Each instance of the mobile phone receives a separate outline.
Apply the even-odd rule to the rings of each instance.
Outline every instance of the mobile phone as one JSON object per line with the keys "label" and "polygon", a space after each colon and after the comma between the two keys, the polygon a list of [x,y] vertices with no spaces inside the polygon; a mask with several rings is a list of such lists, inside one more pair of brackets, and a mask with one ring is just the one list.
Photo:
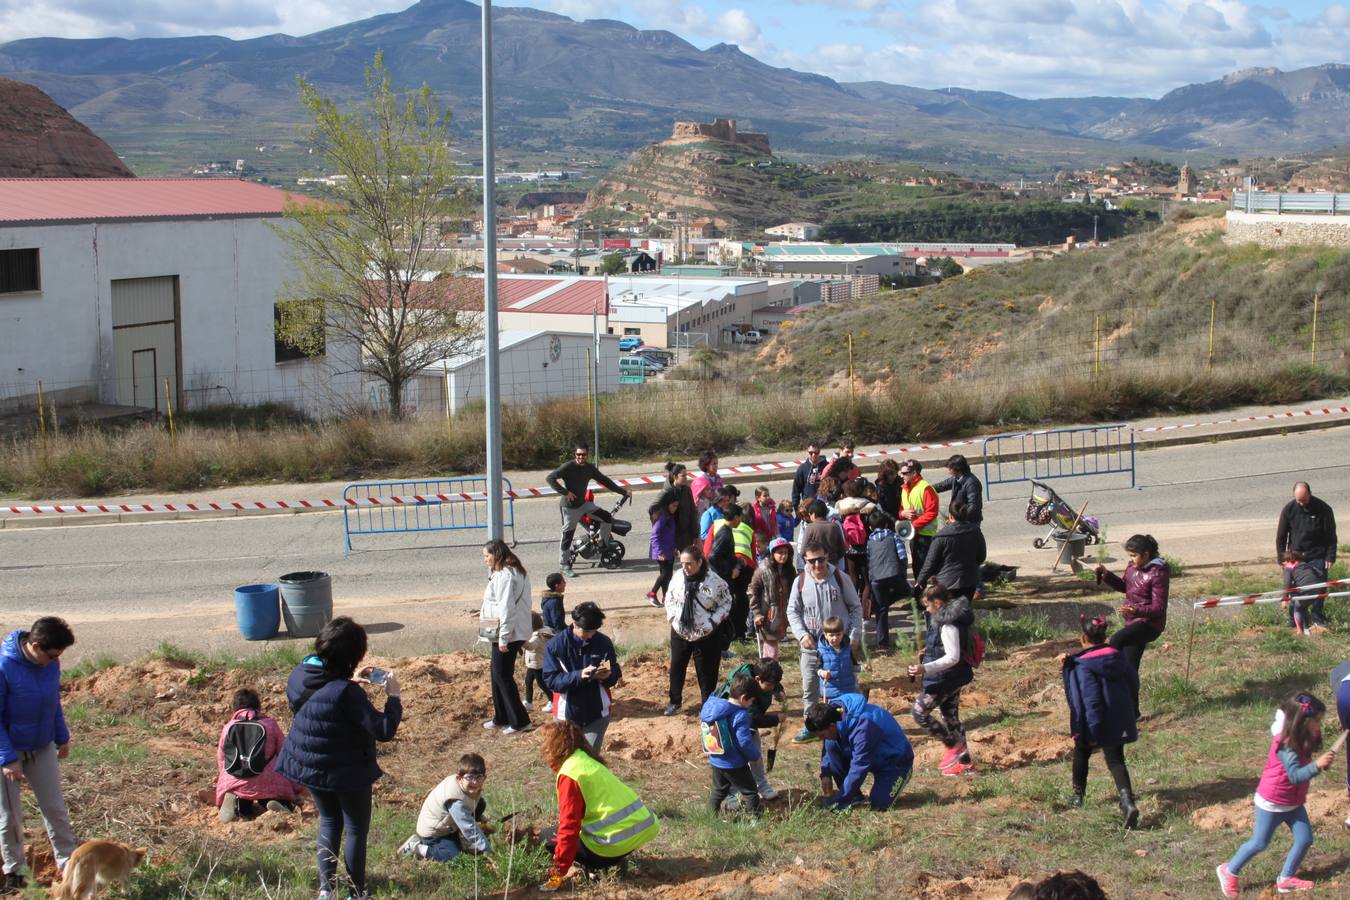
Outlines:
{"label": "mobile phone", "polygon": [[368,675],[369,682],[375,685],[384,685],[387,681],[390,671],[378,668],[373,668]]}

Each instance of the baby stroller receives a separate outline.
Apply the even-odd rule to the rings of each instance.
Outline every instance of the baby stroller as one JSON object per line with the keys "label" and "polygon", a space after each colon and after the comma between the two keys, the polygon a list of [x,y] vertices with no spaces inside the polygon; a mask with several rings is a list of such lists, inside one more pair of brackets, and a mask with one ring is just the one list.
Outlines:
{"label": "baby stroller", "polygon": [[1044,536],[1033,539],[1033,546],[1037,549],[1043,548],[1052,541],[1063,542],[1071,529],[1086,536],[1086,544],[1096,544],[1101,542],[1100,523],[1097,518],[1084,515],[1074,528],[1078,513],[1046,484],[1032,480],[1032,490],[1025,516],[1027,523],[1038,526],[1050,525],[1050,531]]}
{"label": "baby stroller", "polygon": [[[617,569],[625,556],[625,545],[617,537],[625,536],[632,530],[632,523],[613,516],[629,499],[625,494],[610,511],[598,510],[597,514],[582,517],[579,523],[581,527],[579,535],[575,537],[568,553],[568,566],[573,567],[578,557],[598,563],[602,568]],[[612,522],[611,537],[608,543],[602,546],[601,535],[602,519]],[[587,499],[593,499],[592,493],[587,491]]]}

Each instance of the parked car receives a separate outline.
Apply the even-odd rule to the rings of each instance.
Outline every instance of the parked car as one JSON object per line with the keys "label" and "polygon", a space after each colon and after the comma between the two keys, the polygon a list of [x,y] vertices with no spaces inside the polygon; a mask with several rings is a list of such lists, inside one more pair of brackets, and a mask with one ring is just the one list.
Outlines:
{"label": "parked car", "polygon": [[671,367],[674,363],[674,354],[670,351],[652,347],[641,347],[629,353],[633,356],[640,356],[652,362],[667,368]]}
{"label": "parked car", "polygon": [[619,349],[624,352],[633,350],[643,345],[642,337],[636,336],[623,336],[619,343]]}
{"label": "parked car", "polygon": [[760,331],[756,330],[751,330],[744,332],[743,337],[745,343],[754,344],[762,343],[762,335]]}

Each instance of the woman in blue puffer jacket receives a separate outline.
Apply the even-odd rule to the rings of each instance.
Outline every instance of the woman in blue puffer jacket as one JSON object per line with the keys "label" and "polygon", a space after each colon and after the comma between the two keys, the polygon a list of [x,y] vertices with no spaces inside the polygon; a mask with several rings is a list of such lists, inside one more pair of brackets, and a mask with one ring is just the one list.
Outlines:
{"label": "woman in blue puffer jacket", "polygon": [[70,737],[60,703],[60,656],[76,639],[65,621],[56,617],[39,618],[30,630],[11,631],[0,648],[0,764],[3,768],[0,796],[0,848],[3,852],[4,881],[0,893],[17,893],[25,887],[22,807],[19,787],[25,782],[30,785],[52,841],[57,867],[62,870],[77,845],[62,792],[58,760],[68,756]]}
{"label": "woman in blue puffer jacket", "polygon": [[[287,684],[287,696],[295,717],[274,771],[310,790],[319,816],[317,845],[321,900],[332,900],[338,848],[346,831],[345,865],[359,898],[366,898],[366,846],[372,811],[372,786],[383,774],[376,761],[376,741],[392,741],[402,717],[399,683],[394,673],[359,665],[367,652],[366,631],[349,617],[339,617],[326,624],[315,641],[315,652],[294,669]],[[375,710],[360,683],[372,683],[372,673],[383,683],[388,697],[383,712]]]}

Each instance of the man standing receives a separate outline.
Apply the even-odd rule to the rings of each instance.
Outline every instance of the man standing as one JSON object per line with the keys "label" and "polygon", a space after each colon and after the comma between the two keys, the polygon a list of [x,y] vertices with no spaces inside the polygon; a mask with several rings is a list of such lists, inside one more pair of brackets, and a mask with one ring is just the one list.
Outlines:
{"label": "man standing", "polygon": [[803,499],[815,499],[819,482],[826,465],[818,443],[809,444],[806,451],[807,457],[799,466],[794,477],[791,495],[791,499],[794,515]]}
{"label": "man standing", "polygon": [[0,894],[19,893],[25,886],[21,784],[29,783],[53,845],[56,866],[62,870],[77,846],[61,786],[58,760],[68,757],[70,737],[60,703],[60,656],[74,641],[73,633],[65,621],[56,617],[40,617],[28,631],[18,630],[11,632],[0,647],[0,763],[3,767],[0,798],[0,848],[3,852],[4,881]]}
{"label": "man standing", "polygon": [[589,447],[583,443],[575,447],[573,460],[563,464],[548,475],[545,482],[560,495],[560,507],[562,528],[560,546],[560,566],[563,576],[570,578],[575,577],[569,563],[569,551],[577,524],[582,517],[591,516],[601,521],[601,540],[606,544],[611,540],[612,515],[586,498],[589,483],[593,480],[630,500],[631,492],[614,482],[588,461]]}
{"label": "man standing", "polygon": [[[1299,482],[1294,486],[1293,499],[1286,504],[1280,513],[1276,538],[1277,550],[1276,559],[1278,563],[1283,561],[1287,552],[1292,552],[1297,558],[1317,571],[1322,582],[1326,581],[1329,570],[1336,560],[1337,536],[1334,512],[1326,502],[1314,496],[1307,482]],[[1309,600],[1308,609],[1310,624],[1325,626],[1324,599]]]}
{"label": "man standing", "polygon": [[904,483],[900,493],[901,504],[900,518],[910,521],[914,529],[914,534],[910,542],[910,556],[916,584],[930,546],[939,529],[937,520],[939,508],[936,492],[922,477],[922,464],[916,459],[908,459],[901,464],[900,473]]}
{"label": "man standing", "polygon": [[960,498],[965,502],[968,522],[978,525],[982,522],[982,486],[977,477],[972,474],[968,461],[962,454],[954,454],[948,458],[945,464],[949,477],[932,485],[934,491],[939,493],[951,491],[953,500]]}
{"label": "man standing", "polygon": [[[825,620],[835,616],[843,621],[845,632],[853,646],[855,659],[860,657],[860,642],[862,638],[863,618],[861,603],[852,582],[841,570],[832,564],[824,546],[816,541],[808,541],[803,550],[806,572],[793,583],[788,600],[787,616],[790,629],[800,648],[799,662],[802,681],[803,715],[820,697],[818,671],[822,665],[818,646],[822,638]],[[815,739],[810,731],[805,726],[793,741],[800,743]]]}

